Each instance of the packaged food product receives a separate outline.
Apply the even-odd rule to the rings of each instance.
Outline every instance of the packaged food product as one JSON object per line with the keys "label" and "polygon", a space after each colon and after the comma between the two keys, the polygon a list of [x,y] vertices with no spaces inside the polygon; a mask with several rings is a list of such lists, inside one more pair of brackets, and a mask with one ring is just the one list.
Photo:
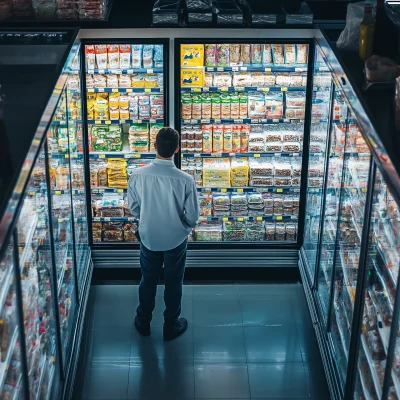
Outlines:
{"label": "packaged food product", "polygon": [[234,87],[238,87],[251,86],[252,83],[251,74],[250,72],[235,72],[233,76],[233,80],[232,83]]}
{"label": "packaged food product", "polygon": [[222,93],[220,97],[221,99],[221,118],[223,119],[227,119],[231,118],[231,99],[229,94]]}
{"label": "packaged food product", "polygon": [[290,86],[290,75],[287,73],[277,73],[276,76],[276,85],[285,87]]}
{"label": "packaged food product", "polygon": [[240,61],[240,44],[230,44],[230,65],[232,66],[239,65]]}
{"label": "packaged food product", "polygon": [[256,186],[254,187],[262,186],[260,187],[269,186],[273,186],[273,177],[253,176],[255,177],[251,177],[250,182],[250,186]]}
{"label": "packaged food product", "polygon": [[198,86],[203,86],[204,78],[204,71],[203,69],[195,68],[182,68],[181,71],[181,86],[185,87]]}
{"label": "packaged food product", "polygon": [[308,59],[308,45],[306,44],[298,44],[296,45],[297,51],[297,63],[302,64],[306,64]]}
{"label": "packaged food product", "polygon": [[265,150],[265,144],[263,141],[262,143],[258,142],[249,142],[248,146],[248,150],[249,152],[253,152],[257,153],[260,152],[264,152]]}
{"label": "packaged food product", "polygon": [[257,92],[253,93],[249,93],[248,98],[248,114],[250,118],[264,118],[265,116],[265,98],[263,93],[260,93]]}
{"label": "packaged food product", "polygon": [[286,118],[293,119],[304,119],[305,115],[305,109],[303,108],[286,108]]}
{"label": "packaged food product", "polygon": [[97,202],[97,216],[102,217],[124,217],[124,203],[122,195],[111,193],[113,194],[105,193],[102,199]]}
{"label": "packaged food product", "polygon": [[286,107],[293,108],[305,107],[305,103],[306,97],[305,92],[286,92]]}
{"label": "packaged food product", "polygon": [[212,196],[214,206],[230,206],[231,202],[230,201],[230,195],[227,193],[214,193]]}
{"label": "packaged food product", "polygon": [[192,100],[192,118],[197,119],[201,119],[202,115],[202,100],[201,95],[197,94],[192,94],[191,98]]}
{"label": "packaged food product", "polygon": [[146,44],[148,45],[143,45],[143,50],[142,54],[143,62],[143,68],[153,68],[153,59],[154,45],[152,45]]}
{"label": "packaged food product", "polygon": [[263,73],[259,72],[252,72],[251,75],[251,85],[254,86],[263,87],[265,84],[265,76]]}
{"label": "packaged food product", "polygon": [[295,241],[296,239],[296,228],[295,224],[291,223],[286,223],[286,228],[285,226],[286,234],[286,241]]}
{"label": "packaged food product", "polygon": [[250,161],[249,165],[250,175],[251,177],[258,176],[273,176],[273,164],[267,159],[269,158],[261,158],[257,159],[253,157]]}
{"label": "packaged food product", "polygon": [[251,45],[249,44],[241,44],[240,47],[240,53],[241,51],[240,58],[240,62],[244,65],[250,65],[251,63]]}
{"label": "packaged food product", "polygon": [[273,73],[266,73],[263,75],[264,79],[264,86],[274,86],[276,83],[276,75]]}
{"label": "packaged food product", "polygon": [[119,46],[116,44],[108,44],[107,46],[108,60],[108,65],[110,69],[120,68],[120,63]]}
{"label": "packaged food product", "polygon": [[239,205],[243,205],[247,207],[247,195],[244,193],[233,193],[231,197],[231,205],[234,206]]}
{"label": "packaged food product", "polygon": [[205,47],[205,65],[208,67],[212,67],[216,66],[216,53],[217,45],[215,44],[206,44]]}
{"label": "packaged food product", "polygon": [[301,148],[300,143],[296,142],[283,142],[282,149],[282,151],[291,152],[299,152]]}
{"label": "packaged food product", "polygon": [[213,86],[213,78],[214,76],[212,72],[205,72],[204,75],[204,87],[209,87]]}
{"label": "packaged food product", "polygon": [[223,151],[228,153],[232,152],[232,130],[231,125],[228,124],[223,126]]}
{"label": "packaged food product", "polygon": [[210,153],[213,151],[212,140],[213,136],[212,131],[213,133],[212,126],[213,125],[207,125],[205,124],[201,126],[203,138],[203,152],[206,153]]}
{"label": "packaged food product", "polygon": [[162,68],[163,66],[163,45],[154,45],[154,67],[158,68]]}
{"label": "packaged food product", "polygon": [[125,69],[126,69],[130,68],[131,62],[131,46],[128,44],[120,44],[119,46],[120,64],[120,68]]}
{"label": "packaged food product", "polygon": [[296,52],[295,45],[293,44],[286,44],[284,45],[285,55],[285,60],[287,64],[295,64],[296,62]]}
{"label": "packaged food product", "polygon": [[260,44],[252,44],[251,47],[251,64],[255,66],[261,66],[262,64],[262,45]]}
{"label": "packaged food product", "polygon": [[303,85],[303,76],[300,74],[290,74],[289,77],[289,86],[297,87],[301,87],[306,85]]}
{"label": "packaged food product", "polygon": [[287,162],[281,162],[277,161],[279,162],[274,162],[274,172],[275,176],[288,177],[290,177],[292,174],[292,166]]}
{"label": "packaged food product", "polygon": [[310,152],[321,152],[325,151],[325,143],[323,142],[310,142],[310,148],[309,146]]}
{"label": "packaged food product", "polygon": [[248,115],[248,97],[247,93],[243,92],[244,93],[239,93],[239,117],[242,118],[246,118]]}
{"label": "packaged food product", "polygon": [[107,67],[107,47],[108,46],[100,44],[102,45],[94,45],[95,49],[97,68],[100,69],[106,69]]}
{"label": "packaged food product", "polygon": [[86,45],[85,47],[86,61],[86,65],[88,70],[93,70],[95,67],[96,60],[95,51],[94,45]]}
{"label": "packaged food product", "polygon": [[192,101],[190,95],[186,96],[183,96],[182,94],[181,101],[181,114],[183,119],[191,119],[192,117]]}
{"label": "packaged food product", "polygon": [[132,57],[131,64],[132,68],[142,68],[142,53],[143,45],[138,44],[134,44],[133,46],[132,44]]}
{"label": "packaged food product", "polygon": [[94,74],[93,76],[94,80],[94,86],[97,88],[105,88],[107,83],[107,80],[105,75],[98,74]]}
{"label": "packaged food product", "polygon": [[213,128],[213,152],[222,152],[223,150],[223,125],[214,125]]}
{"label": "packaged food product", "polygon": [[279,177],[275,176],[274,181],[274,185],[279,187],[280,186],[284,186],[284,187],[293,185],[292,184],[292,180],[289,176],[289,178],[285,177]]}
{"label": "packaged food product", "polygon": [[[181,44],[181,66],[204,66],[204,44]],[[206,45],[206,53],[207,51],[207,46],[214,46],[212,45]],[[205,64],[208,66],[213,66],[209,65]],[[207,54],[206,59],[207,61]]]}
{"label": "packaged food product", "polygon": [[283,46],[282,44],[272,44],[272,52],[274,63],[275,64],[284,64],[285,62]]}
{"label": "packaged food product", "polygon": [[228,72],[215,72],[214,75],[213,82],[213,86],[222,87],[232,86],[232,77],[230,73]]}
{"label": "packaged food product", "polygon": [[301,137],[299,132],[293,131],[284,131],[282,135],[282,140],[287,142],[292,141],[299,142]]}
{"label": "packaged food product", "polygon": [[282,139],[282,132],[280,131],[267,131],[265,134],[265,141],[268,142],[280,142]]}
{"label": "packaged food product", "polygon": [[278,241],[285,241],[286,232],[285,223],[277,222],[275,225],[275,240]]}
{"label": "packaged food product", "polygon": [[248,139],[250,131],[250,126],[248,125],[241,125],[241,134],[240,138],[241,142],[240,145],[240,152],[247,152],[249,148],[248,143],[249,145]]}
{"label": "packaged food product", "polygon": [[275,239],[275,223],[273,222],[267,222],[265,225],[265,230],[266,234],[265,239],[268,241],[274,241]]}
{"label": "packaged food product", "polygon": [[271,45],[269,44],[264,44],[263,46],[262,61],[263,65],[271,65],[273,62]]}
{"label": "packaged food product", "polygon": [[241,126],[239,125],[232,125],[232,152],[236,153],[239,152],[240,152],[240,144]]}
{"label": "packaged food product", "polygon": [[213,94],[211,98],[212,114],[212,118],[217,119],[221,119],[221,98],[219,94],[217,93],[215,94]]}
{"label": "packaged food product", "polygon": [[283,96],[281,92],[268,92],[270,93],[266,93],[264,97],[265,101],[265,116],[267,118],[278,119],[283,117]]}
{"label": "packaged food product", "polygon": [[230,96],[230,106],[231,104],[230,111],[230,118],[238,118],[240,114],[240,110],[239,97],[237,94],[238,93],[232,93]]}
{"label": "packaged food product", "polygon": [[158,85],[157,75],[155,74],[145,74],[144,79],[144,86],[148,88],[157,87]]}
{"label": "packaged food product", "polygon": [[131,86],[134,87],[144,87],[144,74],[142,73],[135,73],[131,75]]}

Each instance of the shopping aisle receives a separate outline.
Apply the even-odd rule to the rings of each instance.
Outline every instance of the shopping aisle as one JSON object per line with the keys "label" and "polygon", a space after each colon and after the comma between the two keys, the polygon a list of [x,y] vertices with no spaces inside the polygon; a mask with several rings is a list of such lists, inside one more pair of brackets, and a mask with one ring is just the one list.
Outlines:
{"label": "shopping aisle", "polygon": [[89,317],[87,334],[82,341],[82,350],[86,355],[85,371],[78,371],[77,377],[83,374],[84,388],[76,388],[82,399],[190,400],[195,399],[286,399],[309,398],[316,400],[329,399],[321,362],[301,285],[272,285],[185,286],[182,313],[189,321],[189,329],[183,336],[172,342],[164,343],[162,337],[163,287],[159,288],[156,303],[156,309],[152,324],[152,335],[147,338],[141,337],[133,327],[133,319],[138,300],[137,286],[92,286],[89,304]]}

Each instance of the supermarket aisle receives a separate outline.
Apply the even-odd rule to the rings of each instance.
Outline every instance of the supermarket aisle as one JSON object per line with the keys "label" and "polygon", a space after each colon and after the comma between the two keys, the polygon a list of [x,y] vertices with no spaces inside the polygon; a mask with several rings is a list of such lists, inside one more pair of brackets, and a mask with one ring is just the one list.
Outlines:
{"label": "supermarket aisle", "polygon": [[137,286],[93,286],[89,306],[90,317],[87,334],[82,343],[82,351],[86,353],[85,371],[78,371],[77,377],[83,374],[84,388],[76,388],[82,399],[190,400],[195,399],[290,399],[305,398],[314,400],[329,399],[318,350],[301,285],[272,285],[184,286],[183,315],[188,319],[190,328],[183,336],[172,342],[163,343],[162,336],[163,289],[159,288],[152,328],[152,337],[141,338],[133,327],[134,314],[137,303]]}

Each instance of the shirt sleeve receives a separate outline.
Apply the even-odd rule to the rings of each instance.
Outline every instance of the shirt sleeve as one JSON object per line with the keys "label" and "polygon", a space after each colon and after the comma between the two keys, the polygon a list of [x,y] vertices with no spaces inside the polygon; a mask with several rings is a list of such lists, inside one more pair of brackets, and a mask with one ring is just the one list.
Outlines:
{"label": "shirt sleeve", "polygon": [[198,203],[196,186],[194,180],[192,180],[191,184],[188,185],[186,195],[184,207],[184,222],[190,227],[194,227],[200,215],[200,211]]}
{"label": "shirt sleeve", "polygon": [[128,205],[134,217],[140,219],[140,205],[137,199],[137,197],[135,191],[135,183],[133,176],[129,179],[128,188]]}

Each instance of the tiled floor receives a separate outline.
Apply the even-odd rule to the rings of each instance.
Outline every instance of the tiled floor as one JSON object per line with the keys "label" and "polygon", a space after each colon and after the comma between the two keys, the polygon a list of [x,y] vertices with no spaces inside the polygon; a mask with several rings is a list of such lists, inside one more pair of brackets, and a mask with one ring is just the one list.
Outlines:
{"label": "tiled floor", "polygon": [[329,396],[318,350],[301,285],[283,285],[272,285],[184,286],[183,315],[189,320],[189,329],[183,336],[174,341],[164,343],[162,337],[163,287],[159,288],[153,320],[151,337],[143,338],[134,330],[133,321],[138,299],[136,286],[94,286],[91,290],[93,309],[89,309],[89,335],[83,349],[87,355],[82,399],[184,400],[203,399],[298,399],[328,400]]}

